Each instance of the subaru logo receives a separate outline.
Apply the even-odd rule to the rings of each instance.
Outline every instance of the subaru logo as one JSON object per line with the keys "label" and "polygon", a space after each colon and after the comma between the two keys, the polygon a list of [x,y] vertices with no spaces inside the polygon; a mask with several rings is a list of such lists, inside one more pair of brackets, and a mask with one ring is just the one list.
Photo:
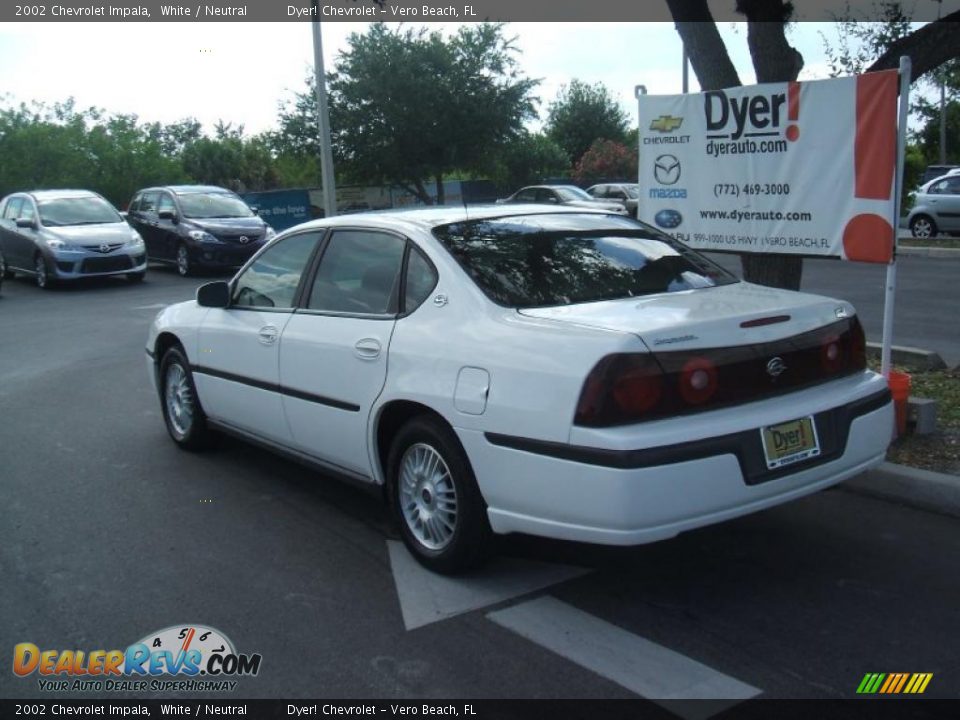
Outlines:
{"label": "subaru logo", "polygon": [[682,222],[682,216],[678,211],[671,209],[661,209],[654,217],[654,221],[657,226],[667,229],[672,229],[678,227]]}
{"label": "subaru logo", "polygon": [[99,249],[101,253],[105,253],[109,252],[110,248],[109,244],[104,242],[100,244]]}
{"label": "subaru logo", "polygon": [[245,236],[240,236],[239,239],[240,244],[246,244],[250,241],[248,237],[244,235]]}
{"label": "subaru logo", "polygon": [[654,176],[657,182],[663,185],[673,185],[679,181],[681,174],[681,166],[679,160],[673,155],[665,154],[657,157],[654,166]]}
{"label": "subaru logo", "polygon": [[787,367],[783,360],[779,356],[771,359],[766,365],[766,372],[774,379],[786,371]]}

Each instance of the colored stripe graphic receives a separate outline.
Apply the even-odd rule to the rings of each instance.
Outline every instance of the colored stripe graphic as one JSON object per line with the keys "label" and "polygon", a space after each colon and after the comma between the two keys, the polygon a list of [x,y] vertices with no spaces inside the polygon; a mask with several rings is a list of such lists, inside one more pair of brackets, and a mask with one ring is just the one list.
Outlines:
{"label": "colored stripe graphic", "polygon": [[933,673],[866,673],[856,690],[856,694],[923,694],[933,677]]}

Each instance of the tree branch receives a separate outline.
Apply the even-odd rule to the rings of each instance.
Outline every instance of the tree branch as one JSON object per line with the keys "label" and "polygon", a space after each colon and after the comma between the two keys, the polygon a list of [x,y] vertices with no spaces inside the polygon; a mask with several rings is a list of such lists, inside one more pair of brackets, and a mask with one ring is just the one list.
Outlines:
{"label": "tree branch", "polygon": [[960,10],[947,15],[939,21],[927,24],[895,42],[867,68],[865,72],[871,72],[898,68],[900,56],[910,56],[912,65],[911,81],[915,80],[953,59],[960,56],[960,35],[956,24],[960,19]]}

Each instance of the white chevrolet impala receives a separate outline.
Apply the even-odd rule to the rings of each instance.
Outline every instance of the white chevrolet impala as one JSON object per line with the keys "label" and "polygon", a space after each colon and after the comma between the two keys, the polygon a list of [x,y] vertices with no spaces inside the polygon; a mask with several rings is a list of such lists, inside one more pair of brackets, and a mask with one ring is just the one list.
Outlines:
{"label": "white chevrolet impala", "polygon": [[833,485],[882,461],[891,434],[893,411],[885,380],[865,368],[864,334],[852,307],[844,301],[747,284],[646,224],[620,216],[587,210],[531,206],[499,206],[487,208],[442,208],[345,216],[302,224],[271,241],[229,282],[207,283],[193,300],[160,311],[148,334],[148,363],[171,438],[184,449],[201,449],[216,431],[240,436],[347,478],[380,486],[396,515],[404,542],[418,561],[439,572],[456,571],[480,560],[492,534],[520,533],[614,545],[646,543],[775,505]]}

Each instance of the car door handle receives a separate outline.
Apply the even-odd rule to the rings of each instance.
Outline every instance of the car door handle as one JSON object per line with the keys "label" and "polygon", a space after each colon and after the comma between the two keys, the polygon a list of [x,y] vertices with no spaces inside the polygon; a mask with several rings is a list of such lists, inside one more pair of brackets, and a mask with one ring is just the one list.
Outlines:
{"label": "car door handle", "polygon": [[371,338],[365,338],[358,341],[355,345],[355,354],[362,359],[367,360],[377,359],[381,352],[381,345],[378,340]]}
{"label": "car door handle", "polygon": [[276,340],[278,335],[278,331],[276,327],[271,325],[268,325],[261,328],[258,333],[259,343],[266,345],[272,345]]}

